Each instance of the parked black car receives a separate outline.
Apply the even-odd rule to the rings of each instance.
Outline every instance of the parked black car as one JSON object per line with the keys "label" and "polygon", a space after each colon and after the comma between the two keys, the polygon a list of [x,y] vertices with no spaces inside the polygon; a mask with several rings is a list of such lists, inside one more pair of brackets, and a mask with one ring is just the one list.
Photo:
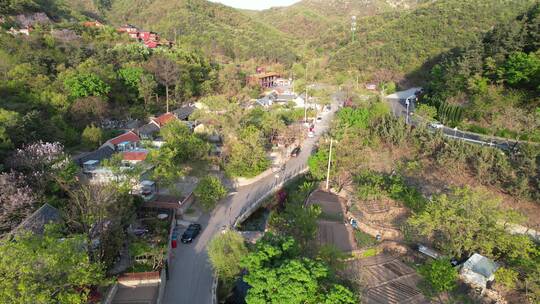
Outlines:
{"label": "parked black car", "polygon": [[297,147],[293,149],[291,153],[291,157],[297,157],[300,153],[301,152],[301,148],[299,147]]}
{"label": "parked black car", "polygon": [[185,244],[190,243],[193,241],[200,232],[201,228],[201,225],[199,224],[190,224],[186,230],[182,235],[181,240],[181,242]]}

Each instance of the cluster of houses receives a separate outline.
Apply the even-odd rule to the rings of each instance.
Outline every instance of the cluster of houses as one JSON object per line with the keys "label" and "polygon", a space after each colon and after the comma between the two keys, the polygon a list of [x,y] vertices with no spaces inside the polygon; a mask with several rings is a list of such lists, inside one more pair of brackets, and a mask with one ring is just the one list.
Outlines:
{"label": "cluster of houses", "polygon": [[272,90],[262,97],[256,100],[256,104],[264,108],[268,108],[274,105],[280,105],[284,106],[287,105],[292,104],[294,108],[306,108],[304,107],[316,109],[316,104],[312,103],[306,102],[306,98],[305,94],[301,95],[298,95],[292,92],[288,92],[280,93],[276,90]]}
{"label": "cluster of houses", "polygon": [[136,40],[140,42],[149,48],[156,48],[162,46],[171,47],[173,46],[173,42],[167,40],[162,38],[155,32],[141,30],[134,26],[129,24],[126,24],[116,29],[120,33],[125,33],[131,38]]}
{"label": "cluster of houses", "polygon": [[[132,25],[127,24],[117,28],[117,32],[121,33],[125,33],[131,38],[138,41],[148,48],[156,48],[162,46],[171,47],[174,43],[162,38],[155,32],[141,30]],[[39,24],[44,25],[51,24],[52,20],[43,12],[37,12],[39,13],[27,14],[21,14],[13,17],[13,22],[17,24],[18,28],[12,27],[6,32],[13,35],[22,35],[29,36],[35,26]],[[73,31],[65,29],[61,30],[53,30],[53,35],[62,38],[66,37],[74,39],[62,39],[65,40],[72,40],[79,37]],[[96,20],[82,22],[81,25],[88,28],[103,28],[104,24]],[[0,24],[7,22],[5,18],[0,18]]]}
{"label": "cluster of houses", "polygon": [[[186,106],[150,119],[148,123],[137,128],[129,130],[122,134],[106,141],[101,147],[94,151],[76,156],[74,160],[82,169],[83,173],[90,183],[106,183],[127,177],[121,173],[131,170],[136,166],[142,169],[137,178],[134,182],[133,194],[141,195],[145,201],[152,200],[157,193],[155,182],[151,181],[149,177],[152,166],[146,163],[149,152],[148,147],[159,148],[165,143],[159,135],[160,130],[168,123],[174,120],[178,120],[184,122],[192,131],[195,125],[187,120],[196,108],[192,106]],[[119,155],[121,163],[119,170],[121,172],[114,172],[110,166],[104,166],[107,159],[111,159],[115,153]]]}
{"label": "cluster of houses", "polygon": [[267,72],[265,67],[258,67],[255,74],[249,75],[245,81],[250,85],[255,86],[259,86],[263,88],[287,87],[291,85],[291,80],[282,78],[280,74],[276,72]]}

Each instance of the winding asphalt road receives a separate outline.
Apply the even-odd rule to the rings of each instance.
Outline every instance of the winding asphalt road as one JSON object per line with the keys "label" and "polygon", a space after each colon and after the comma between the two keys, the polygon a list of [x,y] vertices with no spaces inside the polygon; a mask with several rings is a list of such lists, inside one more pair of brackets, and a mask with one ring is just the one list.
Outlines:
{"label": "winding asphalt road", "polygon": [[[467,132],[444,126],[440,129],[446,137],[458,140],[462,140],[476,144],[496,147],[502,150],[513,150],[519,143],[514,140],[488,136],[471,132]],[[390,102],[391,108],[394,115],[400,117],[407,117],[407,107],[405,101],[406,98],[413,95],[418,88],[413,88],[403,91],[397,92],[386,97],[387,101]],[[431,123],[426,121],[417,115],[410,114],[409,119],[411,125],[418,125],[422,123]],[[415,102],[411,102],[409,106],[409,113],[413,113],[416,107]]]}
{"label": "winding asphalt road", "polygon": [[192,244],[179,244],[178,248],[173,249],[173,255],[169,269],[169,281],[167,282],[164,300],[164,304],[212,304],[211,290],[213,279],[213,274],[206,250],[208,242],[226,226],[231,226],[234,220],[249,206],[260,197],[266,194],[279,184],[285,181],[289,176],[293,176],[306,167],[307,160],[321,135],[327,131],[341,98],[340,94],[336,93],[333,97],[332,111],[323,116],[323,121],[315,124],[315,138],[308,138],[304,141],[300,155],[291,159],[286,163],[285,170],[277,177],[273,174],[266,177],[250,185],[238,188],[236,193],[230,195],[218,204],[215,210],[210,214],[205,214],[199,219],[199,223],[203,226],[203,230]]}

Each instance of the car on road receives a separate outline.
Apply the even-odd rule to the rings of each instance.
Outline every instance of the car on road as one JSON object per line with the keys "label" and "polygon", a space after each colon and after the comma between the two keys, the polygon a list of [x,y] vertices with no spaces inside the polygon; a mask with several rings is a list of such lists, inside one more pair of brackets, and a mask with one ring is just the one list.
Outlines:
{"label": "car on road", "polygon": [[294,148],[291,153],[290,156],[292,157],[296,157],[300,154],[301,150],[302,149],[298,146],[299,147]]}
{"label": "car on road", "polygon": [[313,138],[315,134],[314,133],[313,131],[309,131],[308,136],[309,138]]}
{"label": "car on road", "polygon": [[195,239],[200,232],[201,230],[201,225],[199,224],[190,224],[187,229],[186,229],[182,235],[181,240],[181,242],[185,244],[190,243]]}
{"label": "car on road", "polygon": [[441,129],[445,126],[442,123],[438,122],[434,121],[436,122],[429,123],[431,124],[429,126],[432,128],[437,129]]}
{"label": "car on road", "polygon": [[322,118],[323,117],[319,116],[316,118],[316,122],[318,123],[322,122]]}

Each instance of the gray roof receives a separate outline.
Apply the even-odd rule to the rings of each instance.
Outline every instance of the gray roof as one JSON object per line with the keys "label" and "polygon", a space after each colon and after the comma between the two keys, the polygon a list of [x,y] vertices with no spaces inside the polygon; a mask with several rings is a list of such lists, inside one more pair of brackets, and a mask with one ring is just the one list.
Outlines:
{"label": "gray roof", "polygon": [[188,119],[190,115],[194,112],[196,108],[192,106],[186,106],[182,107],[171,112],[176,115],[178,119],[183,120],[184,120]]}
{"label": "gray roof", "polygon": [[143,137],[150,137],[159,132],[160,130],[160,128],[154,123],[148,123],[148,124],[141,126],[138,130],[139,135]]}
{"label": "gray roof", "polygon": [[83,155],[74,159],[74,160],[77,164],[81,166],[86,162],[90,160],[96,160],[101,161],[101,160],[110,158],[114,153],[114,151],[111,147],[107,146],[103,146],[103,147],[89,153]]}
{"label": "gray roof", "polygon": [[43,234],[45,229],[45,225],[52,223],[60,223],[62,220],[62,218],[59,210],[52,206],[47,203],[45,204],[28,217],[11,232],[11,234],[16,234],[25,231],[29,231],[35,234]]}
{"label": "gray roof", "polygon": [[276,99],[269,97],[272,95],[268,95],[262,98],[257,100],[257,103],[262,106],[271,106],[273,102]]}
{"label": "gray roof", "polygon": [[498,267],[498,264],[491,260],[479,254],[475,253],[464,263],[463,268],[470,270],[487,278],[491,277],[494,274]]}
{"label": "gray roof", "polygon": [[281,94],[277,96],[277,100],[280,101],[293,101],[296,97],[296,95],[292,94]]}

